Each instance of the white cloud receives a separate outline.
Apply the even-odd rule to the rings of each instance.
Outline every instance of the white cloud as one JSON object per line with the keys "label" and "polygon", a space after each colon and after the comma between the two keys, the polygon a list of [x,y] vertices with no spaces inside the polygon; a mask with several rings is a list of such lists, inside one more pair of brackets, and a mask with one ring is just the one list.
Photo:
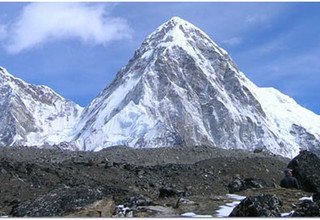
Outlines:
{"label": "white cloud", "polygon": [[1,24],[0,25],[0,40],[1,40],[5,39],[7,35],[7,31],[6,26],[5,26]]}
{"label": "white cloud", "polygon": [[31,3],[25,6],[20,16],[12,25],[8,26],[8,32],[6,36],[4,45],[7,51],[11,53],[17,53],[51,41],[55,41],[69,39],[78,39],[85,43],[96,44],[100,44],[104,45],[108,42],[114,40],[118,40],[131,37],[131,30],[126,20],[121,18],[115,18],[110,16],[105,4],[70,3]]}
{"label": "white cloud", "polygon": [[245,21],[247,23],[254,24],[259,23],[257,24],[262,23],[263,23],[267,21],[270,18],[267,15],[263,14],[252,14],[254,15],[250,15],[246,16]]}
{"label": "white cloud", "polygon": [[233,38],[226,39],[222,41],[222,43],[230,46],[234,46],[238,45],[242,42],[242,38],[238,37],[231,37]]}

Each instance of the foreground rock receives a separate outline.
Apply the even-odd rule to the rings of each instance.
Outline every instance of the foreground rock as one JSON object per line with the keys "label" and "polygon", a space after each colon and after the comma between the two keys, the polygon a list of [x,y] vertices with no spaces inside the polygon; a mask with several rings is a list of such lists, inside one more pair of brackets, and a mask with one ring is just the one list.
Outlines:
{"label": "foreground rock", "polygon": [[96,201],[102,199],[104,195],[102,189],[92,189],[88,187],[76,187],[72,188],[64,187],[52,191],[48,194],[40,197],[33,201],[29,202],[22,203],[15,206],[12,210],[11,215],[15,217],[22,217],[26,216],[31,217],[54,216],[60,216],[64,214],[69,212],[73,212],[79,210],[83,207]]}
{"label": "foreground rock", "polygon": [[308,199],[300,201],[298,204],[296,204],[297,207],[293,214],[290,216],[295,217],[319,217],[320,215],[320,193],[314,193],[312,196],[312,200],[308,200]]}
{"label": "foreground rock", "polygon": [[296,209],[291,216],[292,217],[319,217],[320,215],[320,211],[318,203],[310,201],[311,200],[304,200],[297,204],[297,208]]}
{"label": "foreground rock", "polygon": [[241,201],[241,203],[237,206],[234,209],[229,216],[230,217],[280,217],[280,209],[282,205],[282,201],[277,197],[274,195],[270,195],[266,194],[268,195],[250,196]]}
{"label": "foreground rock", "polygon": [[317,156],[317,155],[309,151],[302,151],[299,155],[292,159],[288,165],[288,169],[289,168],[293,170],[293,174],[297,179],[302,188],[303,189],[310,192],[320,192],[320,160]]}

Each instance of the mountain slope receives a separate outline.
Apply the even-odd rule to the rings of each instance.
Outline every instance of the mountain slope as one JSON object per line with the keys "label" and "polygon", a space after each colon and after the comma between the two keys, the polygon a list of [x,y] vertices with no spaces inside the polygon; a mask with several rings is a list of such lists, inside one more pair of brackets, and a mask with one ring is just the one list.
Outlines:
{"label": "mountain slope", "polygon": [[15,77],[8,73],[4,68],[0,68],[0,146],[8,146],[25,145],[30,146],[34,145],[39,146],[47,142],[51,144],[63,141],[69,141],[70,137],[68,133],[73,127],[82,112],[82,107],[70,101],[66,100],[49,88],[45,86],[30,85],[22,80]]}
{"label": "mountain slope", "polygon": [[[258,88],[238,70],[236,65],[225,51],[219,47],[204,33],[192,24],[177,17],[174,17],[162,25],[154,32],[148,36],[126,66],[119,71],[114,81],[98,95],[96,99],[85,109],[77,126],[77,134],[73,139],[80,148],[87,150],[98,150],[105,147],[117,145],[126,145],[132,147],[169,147],[177,145],[207,145],[225,148],[238,148],[251,150],[257,148],[266,148],[277,154],[291,157],[298,153],[299,145],[314,149],[319,149],[319,139],[320,117],[296,104],[293,100],[274,89]],[[313,122],[311,123],[300,116],[304,115]]]}

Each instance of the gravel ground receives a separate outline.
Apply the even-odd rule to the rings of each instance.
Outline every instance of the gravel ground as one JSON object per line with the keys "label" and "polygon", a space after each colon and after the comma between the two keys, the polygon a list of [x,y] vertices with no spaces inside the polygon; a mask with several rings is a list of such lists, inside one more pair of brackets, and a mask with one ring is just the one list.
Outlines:
{"label": "gravel ground", "polygon": [[78,187],[82,186],[107,189],[105,196],[112,196],[117,205],[123,203],[127,197],[141,194],[149,197],[157,205],[174,207],[178,197],[166,198],[159,198],[159,191],[162,187],[184,192],[184,196],[196,202],[198,206],[191,208],[177,208],[176,211],[181,213],[195,209],[203,214],[212,213],[224,200],[215,199],[228,193],[227,184],[236,176],[243,178],[254,178],[263,180],[268,187],[273,187],[278,184],[282,176],[282,170],[287,166],[289,159],[276,156],[266,152],[255,153],[238,150],[223,150],[218,148],[202,147],[191,147],[144,149],[135,149],[123,147],[111,147],[98,152],[74,152],[55,149],[43,149],[22,147],[16,148],[0,148],[0,177],[1,181],[0,190],[0,211],[9,214],[12,208],[28,201],[32,201],[37,198],[61,187]]}

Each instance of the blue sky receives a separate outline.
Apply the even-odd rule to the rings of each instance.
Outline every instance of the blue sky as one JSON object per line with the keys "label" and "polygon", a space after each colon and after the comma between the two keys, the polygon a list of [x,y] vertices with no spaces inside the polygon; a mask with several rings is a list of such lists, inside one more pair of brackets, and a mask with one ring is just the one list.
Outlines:
{"label": "blue sky", "polygon": [[0,66],[7,68],[10,73],[30,83],[47,85],[63,96],[74,101],[83,106],[87,105],[93,98],[113,80],[118,70],[128,62],[145,37],[170,18],[174,16],[178,16],[194,24],[208,34],[218,45],[227,50],[240,69],[256,84],[263,87],[274,87],[293,98],[301,105],[315,112],[320,115],[320,61],[320,3],[175,3],[171,2],[155,3],[141,2],[137,3],[8,3],[0,2]]}

